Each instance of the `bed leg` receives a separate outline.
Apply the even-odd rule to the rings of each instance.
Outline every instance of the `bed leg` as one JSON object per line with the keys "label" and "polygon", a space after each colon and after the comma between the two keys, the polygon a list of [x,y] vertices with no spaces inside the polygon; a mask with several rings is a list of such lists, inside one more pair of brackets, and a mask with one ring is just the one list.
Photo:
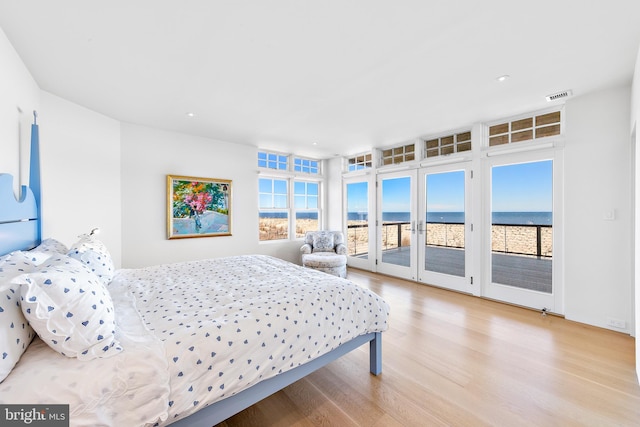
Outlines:
{"label": "bed leg", "polygon": [[370,346],[370,372],[375,375],[379,375],[382,370],[382,341],[381,332],[376,332],[374,338],[369,342]]}

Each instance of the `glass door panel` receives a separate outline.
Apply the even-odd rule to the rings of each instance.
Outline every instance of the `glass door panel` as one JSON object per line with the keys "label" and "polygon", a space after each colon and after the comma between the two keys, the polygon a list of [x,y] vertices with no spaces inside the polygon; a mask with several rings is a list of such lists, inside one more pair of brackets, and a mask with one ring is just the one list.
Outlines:
{"label": "glass door panel", "polygon": [[491,272],[492,282],[547,293],[552,293],[552,217],[552,160],[538,162],[493,166],[492,173],[491,250],[492,266]]}
{"label": "glass door panel", "polygon": [[490,200],[491,204],[489,245],[490,253],[489,283],[486,294],[490,297],[530,307],[553,311],[555,306],[554,259],[554,184],[554,161],[548,157],[519,162],[495,161],[490,167]]}
{"label": "glass door panel", "polygon": [[345,182],[345,193],[346,219],[347,229],[345,234],[347,247],[347,253],[350,265],[358,266],[359,263],[364,266],[368,265],[370,249],[369,194],[369,183],[366,181]]}
{"label": "glass door panel", "polygon": [[425,174],[426,188],[426,237],[425,270],[464,277],[465,275],[465,171],[453,171],[441,173]]}
{"label": "glass door panel", "polygon": [[418,227],[420,252],[418,256],[420,262],[419,281],[464,292],[470,292],[470,279],[467,279],[469,262],[471,253],[470,248],[471,237],[468,229],[467,220],[470,203],[469,184],[470,170],[468,164],[458,165],[422,169],[420,173],[421,179],[421,209]]}
{"label": "glass door panel", "polygon": [[377,271],[388,274],[415,280],[416,274],[415,264],[417,253],[415,241],[415,212],[416,208],[415,197],[415,171],[382,174],[378,176],[379,205],[378,212],[378,242]]}

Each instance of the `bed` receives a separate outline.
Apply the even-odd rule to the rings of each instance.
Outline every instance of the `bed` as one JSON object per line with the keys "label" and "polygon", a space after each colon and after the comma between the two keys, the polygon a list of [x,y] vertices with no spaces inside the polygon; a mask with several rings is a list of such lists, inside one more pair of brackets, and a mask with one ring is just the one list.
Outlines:
{"label": "bed", "polygon": [[11,176],[0,173],[0,357],[0,404],[69,404],[71,426],[138,425],[212,426],[368,342],[371,374],[381,374],[381,333],[387,329],[389,306],[379,296],[349,281],[263,255],[238,256],[154,266],[140,269],[114,269],[107,248],[93,235],[83,235],[70,247],[53,239],[41,239],[39,206],[40,196],[37,144],[32,142],[30,186],[22,188],[20,200],[14,199]]}

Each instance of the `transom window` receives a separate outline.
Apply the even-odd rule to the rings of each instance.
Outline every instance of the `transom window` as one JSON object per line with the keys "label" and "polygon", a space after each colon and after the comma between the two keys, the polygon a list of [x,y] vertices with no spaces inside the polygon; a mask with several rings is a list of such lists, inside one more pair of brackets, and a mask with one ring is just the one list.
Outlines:
{"label": "transom window", "polygon": [[365,169],[372,168],[372,155],[373,154],[369,153],[364,154],[349,158],[347,159],[348,166],[347,170],[350,172]]}
{"label": "transom window", "polygon": [[471,151],[471,131],[467,131],[459,133],[431,139],[425,141],[425,150],[427,158],[467,151]]}
{"label": "transom window", "polygon": [[561,134],[561,111],[557,111],[548,113],[501,123],[489,127],[489,146],[493,146],[533,140]]}
{"label": "transom window", "polygon": [[319,161],[308,159],[295,157],[294,160],[294,172],[300,172],[312,174],[320,174],[319,165]]}
{"label": "transom window", "polygon": [[258,167],[284,171],[288,170],[288,156],[286,155],[271,152],[259,151],[258,154]]}
{"label": "transom window", "polygon": [[416,159],[415,152],[415,143],[410,144],[387,149],[383,149],[381,153],[381,164],[384,165],[397,164],[405,162],[414,160]]}

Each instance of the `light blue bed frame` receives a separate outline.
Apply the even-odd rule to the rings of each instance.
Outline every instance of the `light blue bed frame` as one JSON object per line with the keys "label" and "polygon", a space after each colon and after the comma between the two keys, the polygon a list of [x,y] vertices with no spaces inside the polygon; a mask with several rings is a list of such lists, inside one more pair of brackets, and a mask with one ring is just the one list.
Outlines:
{"label": "light blue bed frame", "polygon": [[[243,410],[368,342],[370,355],[369,369],[372,374],[379,375],[382,370],[382,341],[380,331],[359,336],[328,353],[307,363],[259,383],[247,389],[204,408],[195,413],[172,424],[177,427],[210,427],[221,422]],[[0,256],[16,250],[28,250],[40,244],[42,235],[41,226],[41,194],[38,127],[34,120],[32,127],[29,182],[29,186],[22,186],[20,198],[16,199],[13,190],[13,177],[8,174],[0,174]]]}
{"label": "light blue bed frame", "polygon": [[0,256],[16,250],[30,249],[41,243],[41,198],[40,175],[39,140],[38,126],[35,122],[35,111],[34,114],[34,123],[32,127],[30,154],[29,186],[20,186],[20,196],[16,199],[13,189],[13,175],[0,173]]}

